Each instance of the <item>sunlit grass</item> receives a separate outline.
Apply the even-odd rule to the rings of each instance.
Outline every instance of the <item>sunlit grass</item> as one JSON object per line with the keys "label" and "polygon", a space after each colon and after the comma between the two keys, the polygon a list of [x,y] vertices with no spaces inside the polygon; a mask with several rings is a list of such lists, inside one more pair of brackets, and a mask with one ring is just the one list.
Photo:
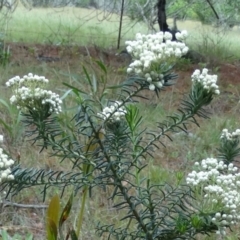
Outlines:
{"label": "sunlit grass", "polygon": [[[34,8],[30,10],[23,7],[18,7],[9,20],[6,33],[7,39],[9,41],[43,43],[66,44],[78,44],[82,45],[89,44],[96,44],[102,46],[110,46],[117,45],[117,41],[120,17],[118,15],[93,9],[71,8],[72,7],[58,8]],[[122,38],[125,39],[132,38],[141,28],[141,32],[148,31],[144,25],[145,24],[132,22],[128,17],[124,17],[122,29]],[[5,25],[1,27],[5,30]]]}

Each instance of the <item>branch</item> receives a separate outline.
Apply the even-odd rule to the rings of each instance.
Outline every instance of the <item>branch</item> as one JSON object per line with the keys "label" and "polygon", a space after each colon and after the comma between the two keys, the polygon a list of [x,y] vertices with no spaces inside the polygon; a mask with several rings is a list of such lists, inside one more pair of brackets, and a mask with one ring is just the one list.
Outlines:
{"label": "branch", "polygon": [[210,1],[211,0],[206,0],[210,7],[214,13],[217,19],[219,20],[220,19],[214,7]]}
{"label": "branch", "polygon": [[3,208],[13,206],[11,207],[24,208],[32,208],[39,209],[45,208],[49,207],[46,205],[42,205],[28,204],[23,204],[15,203],[8,201],[4,201],[2,202],[3,204]]}

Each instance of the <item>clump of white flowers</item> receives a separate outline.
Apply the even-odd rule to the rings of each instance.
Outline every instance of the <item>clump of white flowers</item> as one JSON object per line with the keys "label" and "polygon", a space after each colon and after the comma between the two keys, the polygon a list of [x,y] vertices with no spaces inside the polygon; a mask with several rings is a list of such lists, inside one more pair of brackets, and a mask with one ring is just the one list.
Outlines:
{"label": "clump of white flowers", "polygon": [[49,113],[53,113],[53,112],[57,113],[61,112],[61,107],[62,101],[59,96],[59,95],[49,90],[45,90],[44,88],[49,81],[43,76],[33,75],[31,72],[27,75],[23,76],[23,78],[16,76],[6,82],[6,86],[13,88],[13,94],[10,100],[11,104],[15,104],[19,110],[24,110],[27,108],[34,110],[39,110],[42,106],[47,105],[49,108]]}
{"label": "clump of white flowers", "polygon": [[[4,154],[4,152],[2,148],[0,146],[0,183],[4,182],[2,181],[7,181],[15,179],[13,178],[15,177],[11,174],[11,170],[10,168],[14,163],[14,161],[7,156],[9,155]],[[3,137],[4,136],[0,135],[1,142],[3,142]]]}
{"label": "clump of white flowers", "polygon": [[[195,163],[196,170],[189,173],[186,179],[187,184],[197,189],[197,192],[203,193],[202,200],[200,200],[202,207],[202,211],[206,210],[207,212],[214,213],[211,220],[215,224],[219,227],[218,234],[226,234],[225,228],[235,224],[240,221],[240,215],[239,211],[240,207],[240,173],[238,168],[232,163],[227,164],[223,161],[215,158],[208,158],[204,159],[200,162]],[[231,134],[227,129],[223,129],[221,136],[221,139],[227,141],[232,141],[240,136],[240,130],[238,129]]]}
{"label": "clump of white flowers", "polygon": [[217,75],[212,75],[208,74],[208,69],[204,68],[202,71],[202,73],[199,69],[195,70],[191,77],[194,84],[201,84],[203,88],[207,90],[207,91],[217,95],[221,94],[220,93],[218,85],[216,84],[217,82]]}
{"label": "clump of white flowers", "polygon": [[126,114],[126,110],[123,105],[121,108],[120,105],[123,104],[119,101],[115,101],[113,104],[108,107],[105,107],[101,113],[98,113],[98,116],[104,120],[108,119],[109,121],[113,122],[117,122],[121,120],[125,115]]}
{"label": "clump of white flowers", "polygon": [[231,133],[227,130],[229,129],[223,129],[222,132],[221,137],[219,138],[224,139],[225,139],[229,141],[231,141],[238,138],[240,135],[240,129],[238,129],[235,131]]}
{"label": "clump of white flowers", "polygon": [[[155,88],[162,88],[164,83],[164,77],[162,73],[161,65],[169,62],[169,64],[174,63],[176,59],[181,57],[187,53],[189,49],[184,42],[171,41],[172,37],[172,34],[168,32],[157,32],[159,33],[145,35],[140,33],[136,34],[136,40],[132,41],[126,41],[126,48],[129,54],[131,54],[133,61],[129,66],[127,70],[128,74],[133,74],[146,79],[149,84],[149,90],[155,90]],[[182,41],[187,37],[187,31],[183,31],[175,36]]]}
{"label": "clump of white flowers", "polygon": [[[0,184],[4,181],[10,181],[14,179],[14,177],[11,173],[11,169],[10,168],[14,163],[15,162],[11,159],[9,159],[7,155],[3,153],[3,150],[0,146]],[[5,192],[0,192],[0,204],[2,201],[2,197],[7,193]],[[0,135],[0,145],[3,141],[3,135]]]}

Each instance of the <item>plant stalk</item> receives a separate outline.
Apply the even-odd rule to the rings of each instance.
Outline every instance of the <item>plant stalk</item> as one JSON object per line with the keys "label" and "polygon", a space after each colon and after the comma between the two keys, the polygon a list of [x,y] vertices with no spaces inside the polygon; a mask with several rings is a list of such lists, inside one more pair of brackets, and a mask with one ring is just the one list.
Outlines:
{"label": "plant stalk", "polygon": [[77,225],[76,234],[78,238],[80,235],[82,225],[83,221],[84,213],[86,202],[88,191],[88,186],[86,186],[88,185],[84,186],[83,192],[82,201],[80,201],[80,211],[78,216]]}

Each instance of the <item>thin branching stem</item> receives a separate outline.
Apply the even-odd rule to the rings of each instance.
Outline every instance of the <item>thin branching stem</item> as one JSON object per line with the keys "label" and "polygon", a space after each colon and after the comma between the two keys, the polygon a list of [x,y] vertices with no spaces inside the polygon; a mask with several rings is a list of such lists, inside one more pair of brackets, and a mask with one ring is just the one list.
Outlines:
{"label": "thin branching stem", "polygon": [[[148,230],[146,226],[143,222],[134,204],[131,199],[122,183],[122,177],[119,177],[117,170],[114,167],[111,163],[111,159],[109,155],[107,153],[101,139],[98,139],[98,142],[101,149],[107,162],[109,163],[111,171],[112,171],[114,179],[115,179],[115,186],[118,187],[121,193],[132,212],[135,218],[139,224],[149,240],[153,239],[151,235],[150,237]],[[89,121],[90,124],[92,128],[94,134],[97,139],[98,136],[98,131],[96,130],[92,121]],[[131,96],[134,96],[134,94],[131,94]]]}

